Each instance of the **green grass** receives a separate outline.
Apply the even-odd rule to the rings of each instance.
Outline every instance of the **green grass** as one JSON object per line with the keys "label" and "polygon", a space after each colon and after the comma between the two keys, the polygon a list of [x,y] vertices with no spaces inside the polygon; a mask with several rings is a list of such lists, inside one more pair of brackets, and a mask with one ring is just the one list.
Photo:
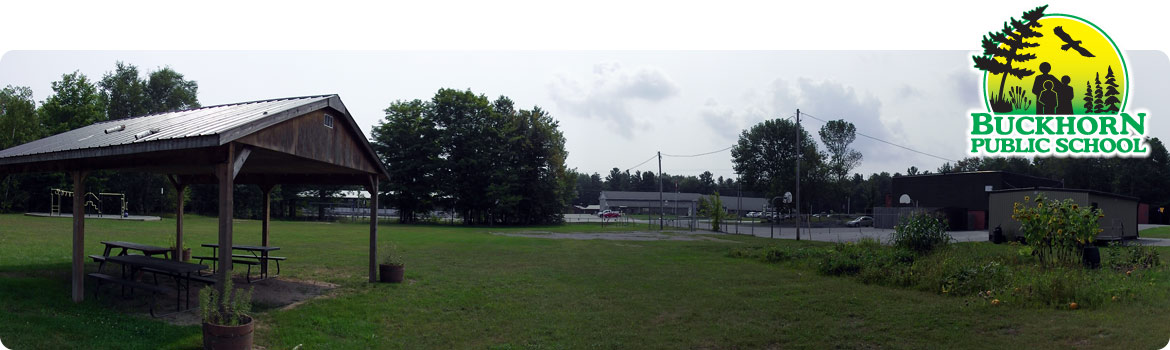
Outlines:
{"label": "green grass", "polygon": [[1144,230],[1139,232],[1139,236],[1145,238],[1170,238],[1170,226],[1165,226],[1161,227],[1157,227]]}
{"label": "green grass", "polygon": [[[641,230],[645,227],[589,224],[521,228],[382,225],[381,239],[395,241],[405,258],[408,283],[394,285],[366,283],[368,225],[294,222],[273,222],[271,240],[287,258],[281,277],[327,281],[341,285],[333,297],[316,299],[292,309],[258,312],[257,345],[270,349],[288,349],[303,344],[305,349],[427,348],[554,349],[905,348],[1159,348],[1170,336],[1167,301],[1119,304],[1075,312],[1049,309],[992,307],[934,293],[864,284],[850,278],[824,276],[802,268],[727,257],[732,248],[778,244],[786,246],[825,246],[816,242],[777,241],[743,236],[718,236],[739,242],[671,241],[660,242],[555,240],[491,235],[486,232],[527,231],[581,232],[603,230]],[[200,344],[199,328],[171,326],[147,318],[124,315],[103,302],[69,303],[68,270],[71,220],[0,215],[0,338],[9,348],[197,348]],[[174,222],[123,222],[92,220],[87,221],[86,254],[101,252],[99,241],[113,239],[163,245],[173,236]],[[214,242],[216,219],[190,216],[186,221],[187,245],[202,253],[197,243]],[[235,242],[259,243],[259,222],[237,220]]]}

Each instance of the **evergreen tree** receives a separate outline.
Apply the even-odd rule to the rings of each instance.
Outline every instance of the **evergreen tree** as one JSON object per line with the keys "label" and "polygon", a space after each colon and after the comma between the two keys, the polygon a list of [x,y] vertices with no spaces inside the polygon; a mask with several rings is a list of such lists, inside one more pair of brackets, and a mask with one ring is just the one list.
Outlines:
{"label": "evergreen tree", "polygon": [[1117,96],[1120,94],[1117,89],[1118,85],[1111,67],[1109,65],[1105,83],[1106,88],[1104,94],[1105,98],[1104,101],[1104,112],[1113,113],[1117,113],[1120,109],[1118,105],[1120,101]]}
{"label": "evergreen tree", "polygon": [[1099,73],[1097,73],[1095,79],[1095,86],[1093,104],[1093,113],[1101,113],[1104,111],[1103,94],[1102,84],[1101,83]]}
{"label": "evergreen tree", "polygon": [[1047,5],[1022,13],[1023,22],[1012,17],[1009,24],[1005,22],[1002,30],[995,32],[990,32],[982,38],[983,55],[972,57],[976,68],[985,71],[990,74],[997,74],[1002,75],[998,94],[992,98],[992,107],[995,112],[1010,112],[1012,107],[1003,94],[1006,80],[1009,75],[1022,79],[1036,72],[1029,69],[1013,67],[1013,62],[1026,62],[1036,58],[1034,53],[1020,53],[1019,50],[1035,47],[1040,45],[1026,39],[1043,37],[1043,34],[1034,29],[1042,26],[1038,23]]}
{"label": "evergreen tree", "polygon": [[1086,86],[1085,95],[1083,99],[1085,102],[1083,106],[1085,110],[1084,109],[1084,113],[1092,113],[1093,109],[1093,102],[1092,87],[1090,82],[1086,80]]}

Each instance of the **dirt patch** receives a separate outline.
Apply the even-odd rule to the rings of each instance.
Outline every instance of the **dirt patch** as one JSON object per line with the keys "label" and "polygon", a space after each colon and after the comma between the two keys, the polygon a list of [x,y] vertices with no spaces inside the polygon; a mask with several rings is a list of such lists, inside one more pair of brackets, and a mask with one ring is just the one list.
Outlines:
{"label": "dirt patch", "polygon": [[732,243],[737,243],[739,242],[709,237],[694,233],[682,231],[645,232],[639,231],[614,232],[600,233],[577,232],[569,233],[559,233],[544,231],[521,231],[519,232],[490,232],[490,234],[502,236],[535,238],[558,239],[591,240],[639,241],[710,241]]}
{"label": "dirt patch", "polygon": [[[238,289],[253,288],[253,310],[260,312],[275,309],[287,310],[298,306],[309,300],[322,297],[329,297],[329,291],[335,289],[337,285],[319,281],[297,280],[282,277],[249,283],[242,277],[238,276],[233,279],[233,285]],[[132,297],[124,298],[118,295],[118,286],[103,285],[100,295],[101,302],[123,312],[149,318],[149,296],[138,292]],[[206,287],[199,283],[193,283],[190,298],[190,309],[154,319],[177,325],[200,325],[198,291]],[[173,292],[169,294],[156,296],[155,314],[174,313],[176,296]],[[173,286],[174,282],[160,277],[159,284],[166,286]],[[186,308],[185,293],[178,298]]]}

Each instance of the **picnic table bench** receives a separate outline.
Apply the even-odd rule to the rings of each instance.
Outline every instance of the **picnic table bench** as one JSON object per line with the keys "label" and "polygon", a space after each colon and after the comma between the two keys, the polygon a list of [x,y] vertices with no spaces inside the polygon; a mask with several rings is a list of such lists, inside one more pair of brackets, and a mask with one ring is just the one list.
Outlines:
{"label": "picnic table bench", "polygon": [[[242,264],[248,266],[246,280],[250,283],[254,281],[251,278],[251,267],[259,265],[260,271],[260,277],[257,281],[278,277],[280,273],[280,261],[286,260],[286,257],[272,256],[269,253],[280,249],[280,247],[270,246],[233,245],[231,249],[245,251],[252,254],[232,254],[232,260],[233,264]],[[201,246],[212,248],[213,256],[192,256],[193,259],[199,259],[201,263],[205,260],[213,260],[213,267],[217,265],[218,261],[218,249],[219,245],[214,243],[206,243]],[[268,261],[275,261],[277,270],[275,275],[269,275],[268,270]]]}
{"label": "picnic table bench", "polygon": [[[141,255],[120,255],[107,257],[106,261],[120,264],[122,268],[122,279],[100,273],[92,273],[88,275],[99,281],[99,288],[101,281],[113,282],[133,289],[148,290],[152,292],[151,315],[154,316],[154,294],[176,291],[176,312],[184,311],[182,300],[184,291],[186,298],[186,308],[190,309],[190,284],[192,280],[209,283],[203,279],[193,278],[192,273],[207,269],[206,265],[181,262]],[[172,277],[175,282],[175,288],[164,287],[158,284],[157,275],[162,274]],[[155,278],[155,284],[149,284],[134,280],[142,271],[151,272]]]}
{"label": "picnic table bench", "polygon": [[124,279],[101,273],[88,273],[88,277],[95,279],[97,285],[94,289],[94,294],[95,300],[97,300],[102,281],[109,282],[131,288],[131,293],[135,289],[140,289],[152,292],[149,310],[152,317],[157,317],[155,314],[156,294],[165,294],[174,290],[171,288],[155,284],[149,284],[142,282],[126,279]]}
{"label": "picnic table bench", "polygon": [[130,242],[118,241],[102,241],[101,243],[105,246],[103,254],[99,255],[89,255],[89,257],[99,264],[99,273],[103,270],[106,261],[113,249],[121,249],[117,256],[127,255],[130,250],[139,251],[147,256],[162,255],[168,259],[172,249],[160,247]]}

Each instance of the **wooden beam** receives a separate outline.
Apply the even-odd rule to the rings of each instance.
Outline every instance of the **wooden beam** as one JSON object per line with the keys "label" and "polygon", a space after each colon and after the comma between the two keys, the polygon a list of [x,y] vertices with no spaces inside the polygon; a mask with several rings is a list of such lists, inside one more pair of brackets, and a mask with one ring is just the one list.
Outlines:
{"label": "wooden beam", "polygon": [[234,179],[236,175],[238,175],[242,167],[247,159],[251,153],[251,147],[245,147],[240,148],[235,156],[234,162],[232,162],[232,171],[231,175]]}
{"label": "wooden beam", "polygon": [[234,155],[232,147],[228,146],[228,161],[216,166],[216,172],[219,179],[219,189],[218,203],[219,207],[218,262],[216,272],[216,287],[221,297],[227,295],[225,289],[226,282],[231,278],[233,264],[232,255],[233,235],[232,231],[234,176]]}
{"label": "wooden beam", "polygon": [[72,284],[72,301],[81,303],[84,299],[84,236],[85,214],[84,208],[85,198],[85,186],[84,181],[86,176],[85,172],[78,171],[72,173],[73,185],[73,235],[72,258],[71,280]]}
{"label": "wooden beam", "polygon": [[372,283],[377,281],[377,255],[378,233],[377,229],[378,217],[378,175],[369,175],[369,183],[365,186],[370,193],[371,197],[370,202],[370,218],[369,275],[369,281]]}

